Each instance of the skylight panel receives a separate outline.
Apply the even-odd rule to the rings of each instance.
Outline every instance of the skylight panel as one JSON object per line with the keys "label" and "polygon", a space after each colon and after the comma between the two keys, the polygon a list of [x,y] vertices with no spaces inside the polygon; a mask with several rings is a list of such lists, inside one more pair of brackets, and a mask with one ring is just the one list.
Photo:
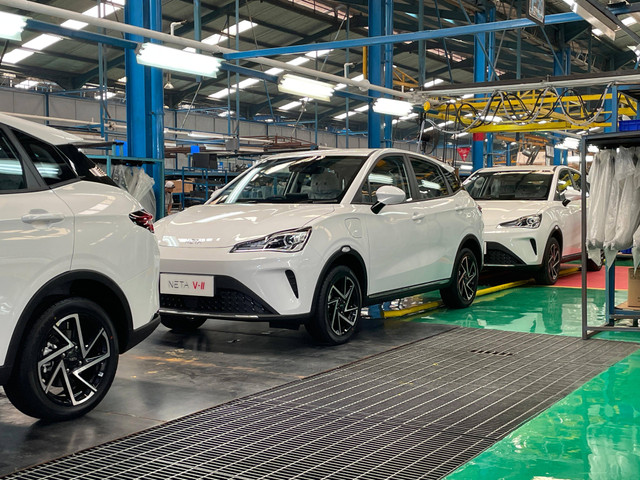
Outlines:
{"label": "skylight panel", "polygon": [[34,52],[18,48],[13,50],[10,52],[4,55],[3,60],[4,63],[15,64],[34,54]]}
{"label": "skylight panel", "polygon": [[31,49],[39,51],[52,45],[63,39],[57,36],[46,34],[42,34],[27,42],[22,45],[22,47]]}
{"label": "skylight panel", "polygon": [[303,104],[302,103],[301,101],[293,101],[278,108],[278,110],[287,111],[292,109]]}
{"label": "skylight panel", "polygon": [[436,78],[436,79],[429,81],[424,84],[424,87],[427,88],[443,83],[444,83],[444,80],[439,78]]}
{"label": "skylight panel", "polygon": [[257,26],[257,24],[247,20],[243,20],[236,24],[221,31],[227,35],[234,36],[238,34],[236,32],[242,33],[253,28]]}
{"label": "skylight panel", "polygon": [[80,30],[88,26],[88,23],[83,22],[75,20],[67,20],[60,25],[63,27],[68,28],[74,30]]}
{"label": "skylight panel", "polygon": [[308,52],[304,55],[311,58],[322,57],[328,55],[331,51],[332,53],[333,49],[327,49],[323,50],[320,50]]}
{"label": "skylight panel", "polygon": [[346,119],[347,116],[350,116],[349,117],[356,114],[358,112],[352,111],[347,112],[349,113],[344,113],[334,116],[333,118],[337,120],[341,120]]}
{"label": "skylight panel", "polygon": [[260,80],[255,78],[249,78],[238,83],[237,86],[240,90],[247,88],[260,82]]}
{"label": "skylight panel", "polygon": [[220,99],[224,98],[228,96],[236,91],[235,88],[230,88],[232,89],[227,89],[221,90],[215,93],[208,95],[209,98]]}
{"label": "skylight panel", "polygon": [[295,66],[299,66],[310,61],[311,59],[307,57],[301,56],[287,62],[285,63]]}
{"label": "skylight panel", "polygon": [[265,73],[271,75],[277,75],[283,72],[284,70],[279,68],[275,68],[275,67],[266,71]]}
{"label": "skylight panel", "polygon": [[24,81],[19,83],[15,85],[16,88],[27,89],[33,88],[37,86],[40,82],[33,80],[26,80]]}
{"label": "skylight panel", "polygon": [[354,109],[354,111],[360,113],[368,111],[369,107],[369,105],[367,104],[364,105]]}

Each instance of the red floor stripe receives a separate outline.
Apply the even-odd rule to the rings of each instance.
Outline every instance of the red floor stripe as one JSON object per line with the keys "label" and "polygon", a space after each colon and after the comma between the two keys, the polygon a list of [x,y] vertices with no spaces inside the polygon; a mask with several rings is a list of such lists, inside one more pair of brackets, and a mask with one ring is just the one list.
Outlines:
{"label": "red floor stripe", "polygon": [[[588,272],[587,279],[587,284],[588,288],[601,289],[605,289],[605,281],[606,269],[604,266],[599,272]],[[567,287],[582,288],[581,272],[579,271],[560,278],[555,285],[559,287]],[[620,266],[615,268],[615,286],[616,290],[626,290],[628,287],[628,269],[631,267]]]}

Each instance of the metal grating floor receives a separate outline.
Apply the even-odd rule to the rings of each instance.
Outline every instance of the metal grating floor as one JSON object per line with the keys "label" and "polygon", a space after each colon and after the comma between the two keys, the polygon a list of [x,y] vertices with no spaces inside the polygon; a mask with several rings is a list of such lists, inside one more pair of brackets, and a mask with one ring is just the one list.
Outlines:
{"label": "metal grating floor", "polygon": [[315,376],[184,417],[137,434],[3,477],[7,479],[101,479],[262,479],[369,479],[437,479],[445,476],[538,413],[639,347],[635,344],[491,330],[458,328]]}

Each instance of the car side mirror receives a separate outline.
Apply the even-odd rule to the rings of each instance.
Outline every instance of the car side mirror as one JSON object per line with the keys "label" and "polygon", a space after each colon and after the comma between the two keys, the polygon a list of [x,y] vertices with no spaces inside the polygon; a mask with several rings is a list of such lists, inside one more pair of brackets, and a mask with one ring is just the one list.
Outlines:
{"label": "car side mirror", "polygon": [[574,189],[567,189],[564,193],[564,197],[561,203],[565,206],[569,204],[569,203],[573,201],[579,200],[583,197],[582,196],[581,192]]}
{"label": "car side mirror", "polygon": [[386,185],[379,188],[375,193],[378,200],[371,208],[371,211],[375,214],[379,213],[385,205],[395,205],[404,202],[406,195],[404,191],[399,188],[392,186]]}

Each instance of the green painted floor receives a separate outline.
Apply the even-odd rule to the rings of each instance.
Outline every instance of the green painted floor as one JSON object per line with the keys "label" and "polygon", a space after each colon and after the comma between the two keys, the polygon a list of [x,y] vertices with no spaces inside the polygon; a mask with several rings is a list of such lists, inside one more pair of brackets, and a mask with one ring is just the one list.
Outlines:
{"label": "green painted floor", "polygon": [[[640,350],[610,368],[575,391],[448,476],[446,480],[479,479],[492,479],[563,480],[567,479],[612,480],[640,480]],[[412,321],[452,324],[467,327],[573,336],[581,336],[581,290],[576,288],[539,287],[528,285],[478,298],[470,308],[464,311],[436,310],[411,317]],[[588,290],[588,324],[593,325],[603,324],[604,320],[605,291]],[[640,332],[605,332],[596,337],[613,340],[640,342]],[[620,302],[626,300],[626,292],[617,292]]]}

